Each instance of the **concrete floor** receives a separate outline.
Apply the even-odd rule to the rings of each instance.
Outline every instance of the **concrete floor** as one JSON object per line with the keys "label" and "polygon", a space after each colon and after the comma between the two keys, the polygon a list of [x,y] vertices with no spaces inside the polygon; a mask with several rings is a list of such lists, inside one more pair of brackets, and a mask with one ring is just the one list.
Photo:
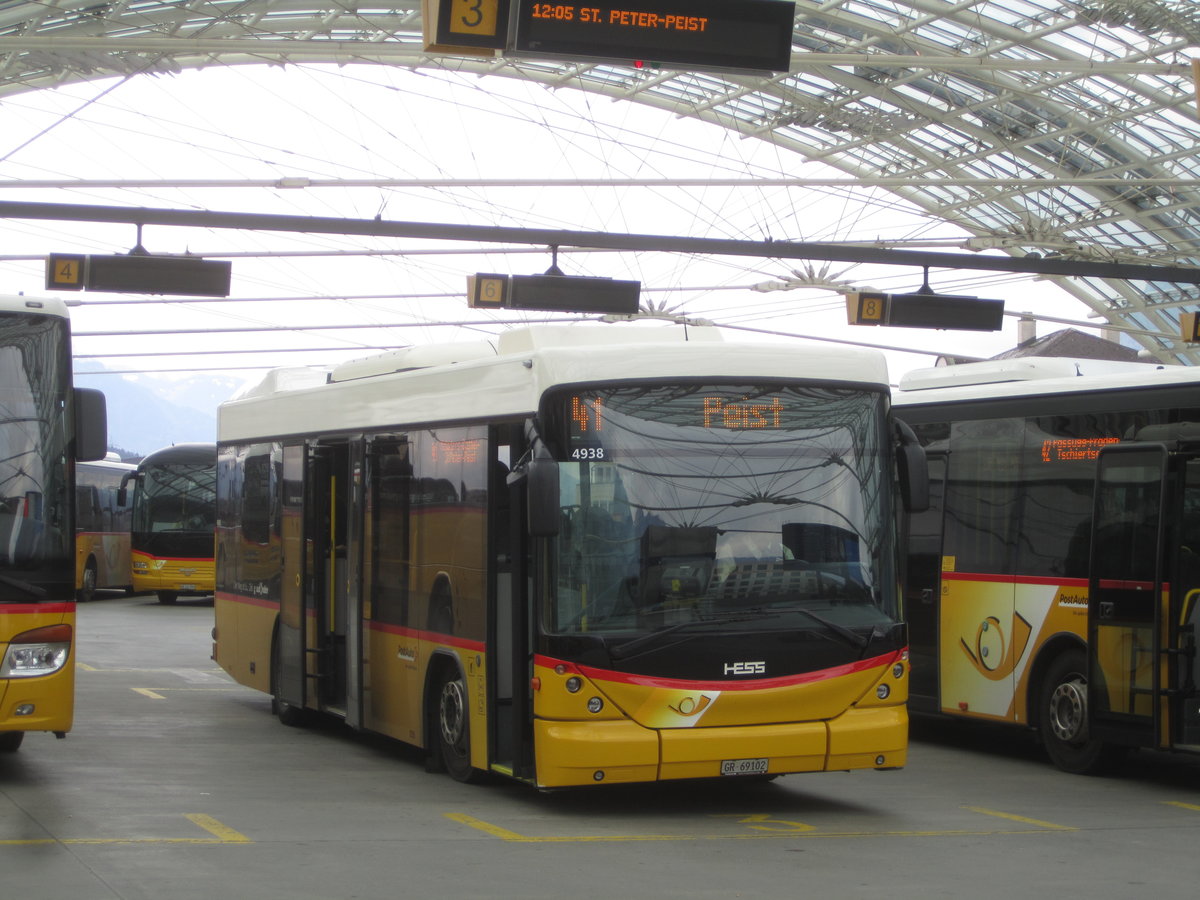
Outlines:
{"label": "concrete floor", "polygon": [[727,782],[540,793],[514,783],[465,785],[425,772],[420,753],[328,723],[300,730],[283,727],[270,713],[268,697],[233,684],[210,660],[211,600],[185,600],[168,608],[148,596],[110,596],[79,608],[77,726],[65,741],[34,733],[17,754],[0,756],[0,897],[4,900],[136,900],[452,897],[493,898],[962,898],[1195,898],[1200,834],[1200,760],[1137,753],[1119,776],[1101,779],[1069,776],[1054,769],[1026,737],[944,724],[916,723],[908,768],[893,772],[791,776],[766,784]]}

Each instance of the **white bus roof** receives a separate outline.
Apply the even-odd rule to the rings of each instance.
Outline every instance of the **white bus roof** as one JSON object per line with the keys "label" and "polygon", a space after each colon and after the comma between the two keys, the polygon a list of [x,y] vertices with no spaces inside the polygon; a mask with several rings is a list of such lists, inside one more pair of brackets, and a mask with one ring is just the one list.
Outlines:
{"label": "white bus roof", "polygon": [[964,401],[1127,389],[1145,386],[1181,384],[1200,384],[1200,368],[1144,363],[1067,358],[1021,358],[914,370],[901,377],[892,401],[898,406]]}
{"label": "white bus roof", "polygon": [[766,379],[786,378],[867,385],[888,391],[887,367],[882,354],[872,351],[823,345],[725,342],[716,328],[700,326],[628,327],[637,323],[562,326],[535,326],[507,331],[492,341],[410,348],[350,362],[332,369],[276,370],[259,385],[219,407],[218,438],[221,442],[255,440],[316,432],[331,433],[386,427],[524,416],[536,411],[542,392],[560,385],[671,378]]}
{"label": "white bus roof", "polygon": [[64,318],[68,317],[67,305],[61,298],[54,296],[36,297],[32,296],[0,294],[0,311],[7,312],[37,312],[59,316]]}

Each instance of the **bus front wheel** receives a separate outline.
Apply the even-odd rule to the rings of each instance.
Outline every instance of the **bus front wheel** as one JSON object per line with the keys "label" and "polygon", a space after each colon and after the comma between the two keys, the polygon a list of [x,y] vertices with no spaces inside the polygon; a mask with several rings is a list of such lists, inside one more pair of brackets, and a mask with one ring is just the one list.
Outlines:
{"label": "bus front wheel", "polygon": [[1088,704],[1087,662],[1083,650],[1070,650],[1058,655],[1049,665],[1042,680],[1038,706],[1038,725],[1040,735],[1048,756],[1062,770],[1075,774],[1099,774],[1107,770],[1120,757],[1120,749],[1096,739],[1090,735]]}
{"label": "bus front wheel", "polygon": [[273,641],[271,659],[270,684],[272,698],[271,703],[272,711],[283,725],[291,727],[299,727],[305,723],[305,710],[280,698],[282,679],[282,660],[277,641]]}
{"label": "bus front wheel", "polygon": [[159,603],[165,605],[175,604],[178,598],[178,593],[174,591],[164,590],[157,591],[157,598]]}
{"label": "bus front wheel", "polygon": [[98,581],[98,568],[94,558],[89,558],[82,573],[80,586],[77,592],[77,602],[89,602],[94,599]]}
{"label": "bus front wheel", "polygon": [[10,732],[0,733],[0,752],[16,752],[22,744],[25,734],[22,730]]}
{"label": "bus front wheel", "polygon": [[469,705],[465,680],[460,673],[447,667],[441,677],[437,692],[437,735],[440,755],[446,771],[456,780],[462,782],[474,782],[481,773],[471,765]]}

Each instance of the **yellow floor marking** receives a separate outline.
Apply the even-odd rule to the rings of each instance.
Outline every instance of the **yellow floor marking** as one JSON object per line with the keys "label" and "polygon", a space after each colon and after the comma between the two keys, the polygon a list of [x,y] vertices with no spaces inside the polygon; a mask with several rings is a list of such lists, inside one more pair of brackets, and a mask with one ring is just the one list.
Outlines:
{"label": "yellow floor marking", "polygon": [[1018,822],[1046,829],[1058,831],[1072,831],[1079,830],[1073,827],[1061,825],[980,807],[965,806],[964,809],[986,815]]}
{"label": "yellow floor marking", "polygon": [[1200,811],[1200,805],[1192,804],[1176,801],[1164,801],[1165,804],[1193,811]]}
{"label": "yellow floor marking", "polygon": [[820,832],[811,825],[782,831],[735,834],[655,834],[568,836],[527,836],[465,814],[455,813],[444,814],[447,818],[508,842],[523,843],[677,842],[716,840],[767,840],[785,838],[848,838],[1029,835],[1048,831],[1064,832],[1078,829],[991,811],[966,807],[983,813],[1041,827],[1015,830],[968,830],[856,831]]}
{"label": "yellow floor marking", "polygon": [[77,669],[92,672],[99,671],[94,667],[89,665],[81,662],[77,662],[76,665]]}
{"label": "yellow floor marking", "polygon": [[251,839],[211,817],[204,814],[185,814],[187,819],[210,833],[214,837],[200,838],[72,838],[8,839],[0,839],[0,846],[75,845],[152,844],[179,844],[202,845],[245,844],[252,843]]}
{"label": "yellow floor marking", "polygon": [[167,699],[165,693],[198,692],[204,693],[223,692],[233,692],[237,689],[229,687],[215,687],[164,688],[160,687],[155,689],[143,688],[129,688],[133,691],[151,699],[159,700],[163,700]]}
{"label": "yellow floor marking", "polygon": [[455,813],[447,813],[446,817],[452,820],[508,841],[525,841],[530,840],[524,836],[465,814]]}
{"label": "yellow floor marking", "polygon": [[186,817],[195,824],[219,838],[222,843],[252,843],[249,838],[212,817],[204,814],[187,814]]}

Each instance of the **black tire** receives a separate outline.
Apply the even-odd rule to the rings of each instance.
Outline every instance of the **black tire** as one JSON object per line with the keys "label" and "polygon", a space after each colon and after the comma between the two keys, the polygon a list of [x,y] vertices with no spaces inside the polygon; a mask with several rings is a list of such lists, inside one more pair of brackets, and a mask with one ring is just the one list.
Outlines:
{"label": "black tire", "polygon": [[95,559],[89,557],[82,574],[80,587],[76,593],[77,602],[91,602],[95,597],[98,579],[98,571]]}
{"label": "black tire", "polygon": [[16,752],[20,747],[25,736],[25,731],[8,732],[0,733],[0,752],[9,753]]}
{"label": "black tire", "polygon": [[270,683],[272,699],[272,711],[283,725],[290,727],[301,727],[305,722],[305,710],[281,699],[279,685],[282,680],[282,663],[277,641],[273,641],[271,657],[271,676]]}
{"label": "black tire", "polygon": [[434,718],[440,758],[445,769],[451,777],[458,781],[466,783],[477,781],[483,773],[471,765],[469,702],[465,680],[458,670],[447,667],[441,675],[436,688]]}
{"label": "black tire", "polygon": [[1038,694],[1038,727],[1042,742],[1051,761],[1062,770],[1074,774],[1100,774],[1109,770],[1122,754],[1122,749],[1090,737],[1087,695],[1087,660],[1083,650],[1071,649],[1058,655],[1046,668]]}
{"label": "black tire", "polygon": [[178,598],[178,593],[174,591],[165,590],[157,591],[157,598],[159,603],[165,605],[171,605],[175,604]]}

